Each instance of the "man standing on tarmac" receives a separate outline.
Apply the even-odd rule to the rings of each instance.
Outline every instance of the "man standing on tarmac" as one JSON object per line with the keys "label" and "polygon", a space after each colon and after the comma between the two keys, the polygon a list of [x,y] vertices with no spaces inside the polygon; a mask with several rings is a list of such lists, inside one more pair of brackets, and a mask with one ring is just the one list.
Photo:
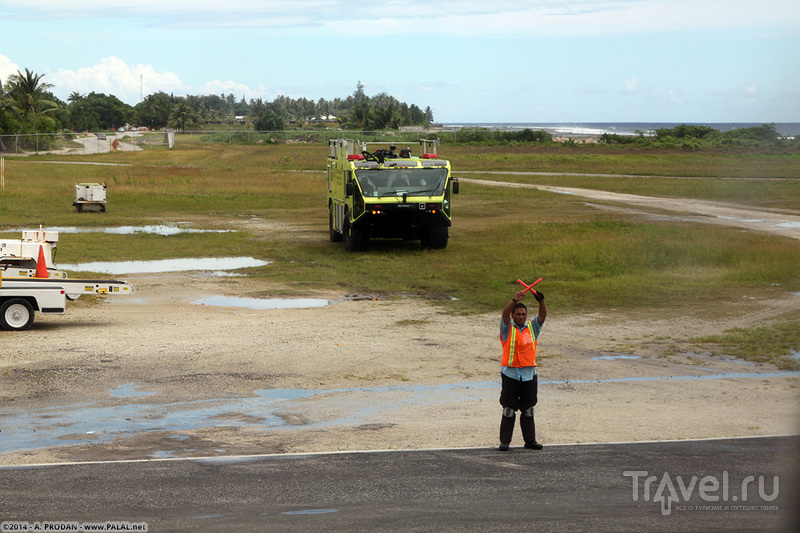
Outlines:
{"label": "man standing on tarmac", "polygon": [[527,320],[527,307],[522,302],[525,291],[519,291],[503,310],[500,328],[500,340],[503,348],[501,377],[502,383],[500,402],[503,408],[500,430],[500,451],[508,451],[511,442],[516,418],[516,410],[521,411],[520,426],[525,443],[524,448],[540,450],[544,447],[537,442],[535,436],[534,407],[537,403],[538,379],[536,368],[536,355],[537,339],[547,314],[543,293],[536,291],[531,291],[539,306],[538,314],[531,320]]}

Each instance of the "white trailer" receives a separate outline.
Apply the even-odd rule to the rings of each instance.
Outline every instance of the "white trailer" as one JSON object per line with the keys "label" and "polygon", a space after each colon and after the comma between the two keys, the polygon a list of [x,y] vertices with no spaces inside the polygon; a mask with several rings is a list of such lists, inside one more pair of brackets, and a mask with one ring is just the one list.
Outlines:
{"label": "white trailer", "polygon": [[106,185],[97,183],[80,183],[75,185],[75,199],[72,205],[75,206],[77,212],[88,211],[97,211],[106,212]]}
{"label": "white trailer", "polygon": [[66,300],[74,300],[85,294],[107,295],[130,295],[134,293],[134,287],[126,282],[114,280],[68,279],[67,273],[56,268],[54,261],[58,232],[40,231],[24,231],[22,240],[0,240],[0,329],[11,331],[27,330],[33,323],[35,311],[45,314],[66,314]]}
{"label": "white trailer", "polygon": [[74,300],[85,294],[110,295],[129,295],[134,293],[134,287],[126,282],[114,280],[57,279],[6,277],[0,271],[0,329],[11,331],[27,330],[33,323],[35,311],[45,314],[66,314],[66,300]]}

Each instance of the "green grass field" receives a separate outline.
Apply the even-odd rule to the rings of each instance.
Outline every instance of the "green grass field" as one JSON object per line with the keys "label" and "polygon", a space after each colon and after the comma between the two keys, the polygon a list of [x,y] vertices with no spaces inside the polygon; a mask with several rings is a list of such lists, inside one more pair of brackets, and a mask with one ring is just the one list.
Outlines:
{"label": "green grass field", "polygon": [[[182,257],[248,255],[273,262],[268,266],[249,270],[251,276],[305,294],[321,289],[394,296],[407,295],[434,300],[445,312],[471,314],[499,309],[520,286],[515,281],[545,278],[540,287],[555,312],[595,312],[608,309],[661,313],[688,310],[713,314],[721,304],[800,290],[800,241],[706,224],[633,220],[586,207],[579,198],[538,191],[471,185],[454,198],[454,222],[447,250],[420,250],[416,244],[376,241],[369,252],[353,255],[328,240],[325,177],[326,146],[309,144],[255,146],[180,144],[176,149],[86,156],[5,158],[5,188],[0,194],[0,233],[18,239],[20,228],[63,226],[116,226],[188,221],[201,228],[218,229],[244,217],[259,217],[295,228],[266,234],[228,233],[181,234],[175,236],[62,233],[57,257],[60,263]],[[769,178],[800,178],[797,156],[743,153],[649,152],[630,148],[488,147],[441,146],[439,152],[452,160],[455,175],[472,171],[502,172],[480,178],[590,188],[638,194],[726,201],[742,206],[800,209],[800,187],[797,180]],[[108,187],[108,212],[77,214],[71,204],[76,182],[105,182]],[[579,172],[663,177],[594,177],[509,174],[517,172]],[[126,166],[50,164],[44,161],[114,163]]]}

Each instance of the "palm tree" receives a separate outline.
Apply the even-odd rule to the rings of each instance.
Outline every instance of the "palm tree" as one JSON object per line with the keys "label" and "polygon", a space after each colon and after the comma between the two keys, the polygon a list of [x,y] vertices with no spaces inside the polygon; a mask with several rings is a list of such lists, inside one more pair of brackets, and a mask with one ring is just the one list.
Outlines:
{"label": "palm tree", "polygon": [[185,131],[186,127],[193,127],[197,126],[196,114],[192,108],[188,105],[186,101],[181,100],[172,111],[168,125],[174,127],[180,131]]}
{"label": "palm tree", "polygon": [[9,99],[8,106],[22,119],[15,140],[15,151],[19,143],[19,138],[27,122],[29,116],[33,116],[33,126],[35,131],[37,113],[46,113],[54,111],[58,108],[58,103],[48,99],[48,89],[54,85],[42,82],[43,74],[36,74],[26,68],[24,75],[19,71],[8,78],[7,88]]}
{"label": "palm tree", "polygon": [[264,101],[260,97],[250,101],[250,114],[254,122],[264,116],[268,109]]}
{"label": "palm tree", "polygon": [[75,131],[82,131],[86,129],[84,110],[84,102],[85,96],[73,90],[68,97],[68,107],[70,114],[70,126]]}
{"label": "palm tree", "polygon": [[69,104],[78,103],[85,98],[85,95],[83,95],[77,92],[78,91],[74,91],[69,94],[68,101],[71,103]]}
{"label": "palm tree", "polygon": [[[0,111],[5,107],[5,102],[7,94],[3,86],[2,80],[0,80]],[[0,129],[0,152],[6,151],[6,147],[3,141],[3,136],[2,134],[4,130]]]}

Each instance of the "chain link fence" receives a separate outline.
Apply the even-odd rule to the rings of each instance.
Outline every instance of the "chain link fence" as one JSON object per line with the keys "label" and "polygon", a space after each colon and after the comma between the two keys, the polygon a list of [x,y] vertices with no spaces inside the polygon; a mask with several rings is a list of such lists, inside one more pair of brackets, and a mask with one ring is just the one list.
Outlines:
{"label": "chain link fence", "polygon": [[165,150],[180,145],[200,145],[221,143],[251,145],[297,143],[314,143],[327,144],[328,140],[345,138],[366,141],[378,141],[392,144],[415,143],[423,139],[439,139],[443,142],[457,142],[459,132],[454,130],[388,131],[357,131],[321,129],[313,130],[256,131],[250,130],[205,130],[180,132],[143,130],[119,132],[76,133],[71,132],[27,134],[20,135],[8,134],[0,135],[0,155],[62,154],[69,155],[96,154],[117,151]]}
{"label": "chain link fence", "polygon": [[22,135],[6,134],[0,135],[0,155],[24,155],[48,153],[77,155],[105,153],[115,151],[164,150],[185,144],[198,145],[222,143],[252,145],[295,143],[316,143],[325,144],[332,139],[355,139],[367,142],[385,142],[390,144],[415,143],[424,139],[439,139],[441,143],[498,142],[513,140],[538,142],[552,140],[551,135],[543,131],[534,131],[527,129],[520,131],[484,128],[462,128],[458,129],[422,129],[410,131],[387,130],[383,131],[320,129],[270,131],[236,130],[205,130],[176,132],[171,130],[157,131],[137,130],[118,132],[75,133],[71,132],[27,134]]}

